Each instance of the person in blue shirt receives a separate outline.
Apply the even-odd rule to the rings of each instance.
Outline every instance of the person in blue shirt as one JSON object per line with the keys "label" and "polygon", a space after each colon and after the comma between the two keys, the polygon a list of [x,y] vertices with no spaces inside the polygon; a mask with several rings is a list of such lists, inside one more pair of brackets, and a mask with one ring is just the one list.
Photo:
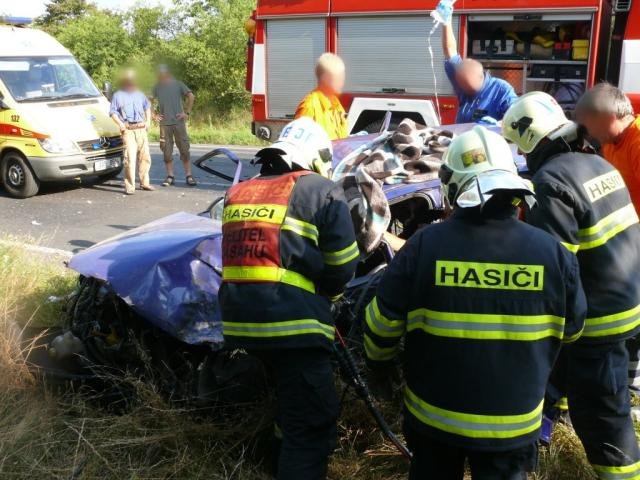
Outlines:
{"label": "person in blue shirt", "polygon": [[491,123],[501,120],[507,110],[517,98],[516,94],[512,86],[504,80],[492,77],[489,73],[484,71],[482,64],[476,60],[468,58],[462,59],[457,50],[457,43],[450,20],[443,27],[443,50],[445,58],[445,71],[453,87],[459,103],[459,107],[455,123],[486,122]]}
{"label": "person in blue shirt", "polygon": [[134,71],[128,70],[124,74],[121,80],[121,88],[113,95],[110,108],[110,116],[118,126],[122,136],[124,148],[124,181],[126,195],[133,195],[135,191],[135,176],[137,168],[141,190],[153,191],[154,187],[150,185],[149,174],[151,159],[147,133],[149,129],[151,120],[150,100],[138,89]]}

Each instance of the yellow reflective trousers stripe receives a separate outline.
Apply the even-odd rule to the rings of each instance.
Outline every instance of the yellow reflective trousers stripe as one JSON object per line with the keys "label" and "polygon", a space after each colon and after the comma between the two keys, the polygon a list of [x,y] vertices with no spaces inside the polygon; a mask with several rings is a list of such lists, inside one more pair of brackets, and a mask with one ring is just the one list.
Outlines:
{"label": "yellow reflective trousers stripe", "polygon": [[568,410],[568,398],[566,397],[562,397],[554,404],[555,408],[557,408],[561,410],[566,411]]}
{"label": "yellow reflective trousers stripe", "polygon": [[405,327],[405,321],[401,320],[391,320],[381,314],[378,305],[377,297],[375,297],[366,308],[365,317],[367,325],[374,334],[381,337],[386,337],[397,338],[403,335]]}
{"label": "yellow reflective trousers stripe", "polygon": [[364,349],[368,359],[375,361],[387,361],[393,359],[397,355],[398,351],[398,345],[391,347],[381,347],[377,346],[373,340],[366,334],[364,334]]}
{"label": "yellow reflective trousers stripe", "polygon": [[355,259],[359,256],[359,249],[356,241],[347,247],[341,250],[333,252],[322,252],[324,263],[328,265],[337,266],[345,264]]}
{"label": "yellow reflective trousers stripe", "polygon": [[286,217],[282,225],[282,230],[290,231],[304,237],[309,239],[317,245],[319,235],[318,230],[316,226],[310,223],[299,220],[292,217]]}
{"label": "yellow reflective trousers stripe", "polygon": [[631,309],[621,312],[600,317],[586,319],[583,334],[584,337],[596,337],[622,334],[634,329],[640,324],[640,305]]}
{"label": "yellow reflective trousers stripe", "polygon": [[625,466],[609,466],[593,465],[594,469],[601,480],[640,480],[640,461],[633,464]]}
{"label": "yellow reflective trousers stripe", "polygon": [[333,342],[335,331],[333,326],[324,324],[318,320],[312,319],[302,319],[296,320],[267,323],[255,323],[223,322],[223,333],[225,336],[263,338],[272,338],[288,336],[311,334],[321,334]]}
{"label": "yellow reflective trousers stripe", "polygon": [[434,428],[450,433],[470,438],[495,439],[510,439],[529,434],[540,428],[542,417],[543,401],[531,412],[519,415],[502,415],[498,416],[463,413],[448,410],[434,406],[421,399],[407,387],[405,391],[405,404],[409,412],[420,421]]}
{"label": "yellow reflective trousers stripe", "polygon": [[619,233],[625,230],[638,222],[638,216],[632,203],[615,211],[602,219],[595,225],[578,231],[579,247],[580,250],[592,249],[603,245]]}
{"label": "yellow reflective trousers stripe", "polygon": [[296,272],[282,268],[265,266],[236,266],[232,267],[223,267],[223,280],[230,282],[280,282],[300,288],[311,293],[315,293],[315,286],[313,282],[302,275]]}
{"label": "yellow reflective trousers stripe", "polygon": [[549,337],[563,338],[564,332],[564,318],[552,315],[507,315],[442,312],[425,309],[417,309],[408,314],[407,331],[421,330],[432,335],[455,338],[486,340],[501,340],[534,341]]}

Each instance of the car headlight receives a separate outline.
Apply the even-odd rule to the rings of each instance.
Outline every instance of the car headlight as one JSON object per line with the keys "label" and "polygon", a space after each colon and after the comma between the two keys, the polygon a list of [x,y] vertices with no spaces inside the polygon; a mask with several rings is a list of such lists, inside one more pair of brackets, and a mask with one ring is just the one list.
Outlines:
{"label": "car headlight", "polygon": [[40,139],[39,141],[43,149],[50,153],[60,154],[67,153],[75,153],[79,151],[76,145],[72,140],[65,139],[63,138],[49,137],[44,139]]}

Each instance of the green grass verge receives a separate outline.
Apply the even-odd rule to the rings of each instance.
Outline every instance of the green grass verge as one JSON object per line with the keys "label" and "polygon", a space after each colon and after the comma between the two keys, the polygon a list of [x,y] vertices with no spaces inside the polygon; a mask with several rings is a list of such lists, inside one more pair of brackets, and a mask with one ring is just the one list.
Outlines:
{"label": "green grass verge", "polygon": [[[53,391],[29,370],[24,361],[29,347],[20,338],[21,325],[58,325],[63,317],[64,302],[50,300],[68,295],[74,288],[76,276],[63,267],[60,259],[27,251],[13,241],[9,244],[0,243],[0,478],[15,479],[45,478],[86,480],[101,478],[135,479],[226,480],[267,480],[261,465],[266,457],[265,446],[270,436],[273,406],[270,398],[259,405],[243,407],[241,414],[233,417],[213,416],[171,405],[151,386],[131,377],[123,380],[127,387],[136,391],[139,401],[124,412],[115,413],[106,405],[97,406],[87,391]],[[398,480],[407,478],[407,464],[382,436],[362,403],[348,394],[339,421],[339,443],[330,465],[329,479],[380,480]],[[595,477],[586,461],[582,447],[570,427],[559,425],[554,432],[552,447],[541,451],[539,472],[531,478],[537,480],[591,480]],[[385,416],[396,432],[401,430],[401,400],[382,405]]]}
{"label": "green grass verge", "polygon": [[[257,146],[266,145],[266,143],[260,140],[251,133],[251,111],[238,109],[237,110],[222,114],[217,113],[195,112],[189,123],[188,128],[189,137],[192,144],[207,144],[236,145]],[[151,141],[158,141],[160,136],[159,127],[155,124],[150,132],[149,136]]]}
{"label": "green grass verge", "polygon": [[[48,326],[60,324],[62,314],[63,298],[70,293],[75,283],[75,277],[64,267],[62,258],[55,259],[45,254],[27,251],[19,245],[26,240],[5,237],[0,242],[0,316],[6,319],[14,321],[21,326]],[[34,242],[30,238],[29,243]]]}

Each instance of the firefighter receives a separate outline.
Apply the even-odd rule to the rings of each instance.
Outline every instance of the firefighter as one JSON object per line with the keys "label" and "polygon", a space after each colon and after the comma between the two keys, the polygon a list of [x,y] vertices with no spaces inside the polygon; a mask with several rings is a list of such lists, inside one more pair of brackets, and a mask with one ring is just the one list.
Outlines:
{"label": "firefighter", "polygon": [[[603,157],[618,169],[630,193],[636,212],[640,212],[640,115],[634,115],[634,111],[629,98],[622,90],[608,83],[600,83],[589,90],[581,97],[576,106],[576,113],[578,121],[587,128],[588,133],[601,144]],[[640,372],[639,368],[640,352],[640,338],[636,337],[627,341],[630,358],[629,373],[629,385],[633,392],[640,393]]]}
{"label": "firefighter", "polygon": [[333,381],[331,355],[334,336],[334,322],[330,310],[331,300],[339,297],[348,281],[353,277],[359,254],[349,210],[341,188],[323,176],[331,164],[332,144],[324,130],[309,118],[302,118],[287,124],[275,144],[258,152],[256,160],[262,165],[260,177],[232,186],[227,193],[223,214],[223,283],[219,292],[225,342],[231,348],[244,348],[262,359],[274,376],[278,407],[277,424],[281,439],[277,478],[283,480],[317,480],[326,478],[328,458],[335,446],[338,403]]}
{"label": "firefighter", "polygon": [[577,256],[588,303],[588,309],[584,332],[580,341],[564,350],[551,383],[550,393],[566,391],[571,421],[598,476],[607,480],[640,479],[640,453],[630,414],[630,397],[627,385],[628,354],[624,341],[637,334],[640,323],[640,228],[637,215],[624,182],[619,172],[602,158],[589,151],[581,128],[569,121],[556,101],[547,93],[533,92],[520,98],[506,113],[503,122],[503,135],[514,142],[525,155],[537,195],[538,205],[529,216],[530,223],[549,232]]}
{"label": "firefighter", "polygon": [[332,53],[325,53],[317,59],[315,71],[318,86],[306,96],[299,104],[295,113],[295,118],[309,117],[319,124],[327,133],[331,140],[344,138],[348,136],[346,113],[339,99],[345,84],[345,65],[340,57]]}
{"label": "firefighter", "polygon": [[374,370],[383,369],[398,353],[401,336],[406,335],[404,351],[405,377],[405,435],[413,455],[409,479],[462,480],[467,459],[474,479],[526,480],[526,472],[534,469],[537,459],[536,443],[542,419],[542,407],[546,384],[561,344],[577,339],[583,328],[586,305],[576,258],[547,233],[519,221],[515,204],[532,201],[533,191],[517,174],[509,146],[499,135],[478,126],[454,139],[445,156],[440,175],[443,185],[443,195],[454,210],[451,219],[422,229],[411,238],[391,263],[366,311],[364,345],[369,364]]}
{"label": "firefighter", "polygon": [[502,79],[492,77],[489,72],[485,72],[482,64],[477,60],[470,58],[463,59],[458,52],[457,43],[452,24],[450,19],[443,26],[443,50],[445,58],[445,72],[458,98],[459,106],[456,118],[456,123],[480,122],[493,123],[502,119],[504,114],[517,97],[513,88],[509,83]]}

